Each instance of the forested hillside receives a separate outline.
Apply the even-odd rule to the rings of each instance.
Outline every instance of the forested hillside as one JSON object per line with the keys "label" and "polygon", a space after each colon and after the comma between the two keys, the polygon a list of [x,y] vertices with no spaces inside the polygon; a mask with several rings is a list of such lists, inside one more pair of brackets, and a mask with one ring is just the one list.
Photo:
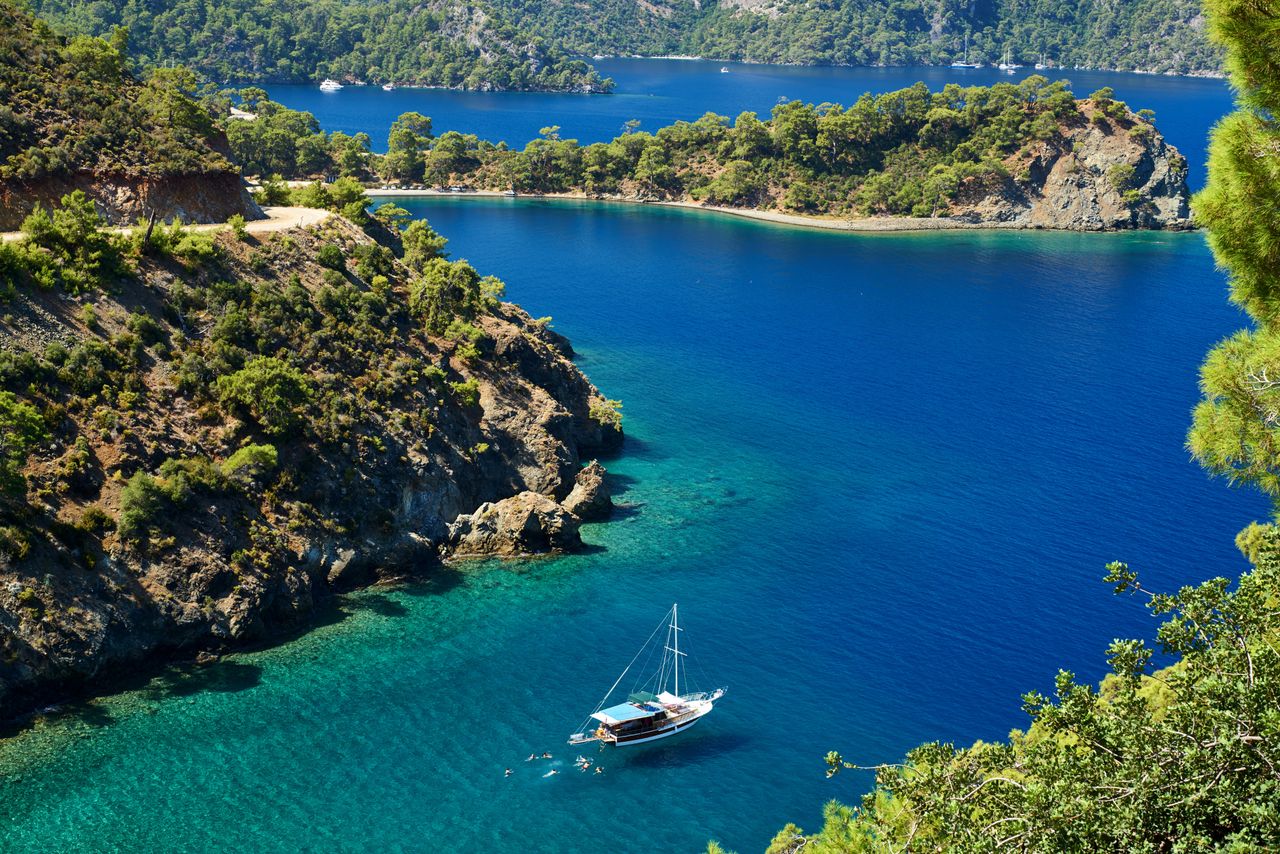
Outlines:
{"label": "forested hillside", "polygon": [[326,77],[371,82],[487,90],[606,91],[611,87],[584,62],[570,58],[504,20],[501,15],[483,4],[458,0],[366,2],[359,0],[277,0],[261,3],[250,0],[179,0],[164,4],[139,0],[99,0],[83,3],[66,0],[34,0],[37,13],[72,31],[105,36],[118,24],[128,28],[129,51],[145,65],[183,64],[216,81],[308,81]]}
{"label": "forested hillside", "polygon": [[166,68],[141,81],[129,73],[120,42],[82,36],[66,40],[7,0],[0,0],[0,231],[15,228],[37,203],[49,204],[73,189],[85,189],[106,212],[131,220],[145,205],[165,216],[177,213],[171,191],[181,183],[192,184],[197,194],[212,190],[217,198],[208,203],[190,195],[184,218],[198,219],[250,212],[251,205],[241,191],[239,171],[231,164],[227,142],[209,114],[186,95],[194,83],[190,74]]}
{"label": "forested hillside", "polygon": [[1220,53],[1205,38],[1198,0],[1132,0],[1120,3],[1099,0],[1000,0],[975,4],[962,0],[923,0],[909,3],[880,0],[723,0],[697,22],[683,47],[688,53],[761,62],[858,65],[947,64],[964,56],[965,35],[969,34],[969,60],[998,64],[1007,52],[1011,60],[1028,65],[1041,61],[1057,66],[1186,73],[1217,70],[1221,67]]}
{"label": "forested hillside", "polygon": [[569,56],[682,54],[769,63],[863,65],[946,64],[963,57],[967,33],[970,60],[996,64],[1004,57],[1026,64],[1185,73],[1218,72],[1222,56],[1205,38],[1198,0],[983,0],[721,0],[717,3],[692,0],[429,0],[423,4],[408,0],[275,0],[266,4],[242,0],[154,2],[150,0],[32,0],[38,12],[75,31],[103,35],[121,23],[130,29],[130,48],[145,64],[184,64],[217,81],[305,81],[327,76],[379,82],[501,90],[606,91],[611,87],[583,61]]}

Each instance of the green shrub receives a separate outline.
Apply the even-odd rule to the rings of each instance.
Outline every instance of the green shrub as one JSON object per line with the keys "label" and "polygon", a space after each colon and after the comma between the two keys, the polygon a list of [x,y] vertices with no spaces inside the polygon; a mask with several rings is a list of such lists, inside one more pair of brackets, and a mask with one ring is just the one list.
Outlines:
{"label": "green shrub", "polygon": [[1123,193],[1127,190],[1131,189],[1136,176],[1136,171],[1135,167],[1126,163],[1116,163],[1111,166],[1107,173],[1108,181],[1117,192]]}
{"label": "green shrub", "polygon": [[479,384],[477,380],[473,378],[462,382],[454,382],[449,384],[451,388],[460,401],[464,406],[473,407],[478,405],[480,397],[479,392]]}
{"label": "green shrub", "polygon": [[340,271],[345,270],[345,258],[341,249],[337,246],[333,244],[324,244],[319,249],[317,253],[316,259],[319,264],[330,269]]}
{"label": "green shrub", "polygon": [[171,254],[191,267],[199,267],[207,264],[219,255],[219,249],[216,244],[214,234],[207,232],[201,232],[185,229],[181,237],[172,247]]}
{"label": "green shrub", "polygon": [[264,206],[280,206],[287,205],[292,203],[290,188],[279,174],[274,174],[269,178],[263,181],[259,190],[255,192],[254,198],[257,203]]}
{"label": "green shrub", "polygon": [[137,472],[128,481],[121,495],[121,504],[116,526],[120,537],[127,542],[139,542],[145,537],[147,530],[166,499],[166,493],[157,479],[144,472]]}
{"label": "green shrub", "polygon": [[143,344],[148,346],[161,341],[164,337],[164,328],[151,316],[138,312],[129,313],[126,323],[127,328],[141,340]]}
{"label": "green shrub", "polygon": [[220,465],[222,475],[229,480],[240,485],[246,485],[275,469],[278,463],[278,453],[274,446],[267,444],[261,445],[248,445],[239,449]]}
{"label": "green shrub", "polygon": [[598,423],[607,427],[620,427],[622,420],[622,403],[618,400],[596,398],[589,404],[589,416]]}
{"label": "green shrub", "polygon": [[330,209],[333,204],[333,198],[322,182],[316,181],[303,187],[291,190],[290,203],[297,206],[324,209]]}
{"label": "green shrub", "polygon": [[219,377],[216,384],[217,399],[226,408],[249,416],[268,434],[281,435],[298,427],[301,421],[300,412],[312,395],[311,383],[300,371],[280,359],[260,356],[251,360],[240,370],[228,376]]}
{"label": "green shrub", "polygon": [[0,495],[20,495],[25,489],[25,479],[22,472],[30,453],[35,447],[49,438],[45,423],[35,408],[26,402],[20,401],[12,392],[0,391]]}
{"label": "green shrub", "polygon": [[242,241],[246,241],[249,236],[246,226],[246,221],[243,215],[236,214],[228,219],[227,223],[230,227],[236,239]]}
{"label": "green shrub", "polygon": [[0,555],[6,556],[13,561],[19,561],[26,557],[30,550],[30,539],[28,533],[20,527],[9,525],[11,526],[0,526]]}

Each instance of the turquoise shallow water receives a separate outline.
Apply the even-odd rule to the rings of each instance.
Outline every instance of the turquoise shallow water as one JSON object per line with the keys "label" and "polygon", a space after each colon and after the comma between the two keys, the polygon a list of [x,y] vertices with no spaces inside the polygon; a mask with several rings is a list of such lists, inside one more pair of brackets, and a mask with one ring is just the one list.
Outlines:
{"label": "turquoise shallow water", "polygon": [[[608,394],[624,399],[629,437],[624,455],[608,464],[625,509],[614,522],[586,529],[593,553],[514,566],[481,566],[410,588],[353,595],[316,631],[288,644],[105,700],[0,745],[0,837],[4,850],[505,851],[696,850],[712,837],[745,851],[759,850],[787,819],[813,826],[827,797],[854,798],[869,781],[856,775],[825,781],[821,757],[832,748],[860,761],[892,760],[919,740],[996,738],[1025,722],[1017,697],[1027,689],[1048,690],[1059,665],[1097,679],[1111,638],[1154,631],[1138,601],[1113,598],[1099,581],[1106,560],[1129,559],[1157,589],[1243,568],[1230,543],[1235,531],[1267,511],[1259,497],[1207,480],[1182,448],[1198,363],[1210,343],[1242,325],[1199,235],[994,234],[844,235],[776,227],[688,211],[579,203],[444,198],[411,203],[451,240],[452,253],[508,280],[509,295],[574,339],[582,366]],[[604,775],[541,776],[548,764],[522,760],[533,749],[573,759],[563,742],[665,611],[677,599],[697,666],[731,694],[692,732],[653,746],[603,755]]]}

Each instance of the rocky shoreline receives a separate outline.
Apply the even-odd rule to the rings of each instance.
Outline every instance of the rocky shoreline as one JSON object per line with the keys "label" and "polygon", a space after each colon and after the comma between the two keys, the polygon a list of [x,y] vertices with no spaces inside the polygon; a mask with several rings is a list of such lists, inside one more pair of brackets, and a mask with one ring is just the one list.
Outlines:
{"label": "rocky shoreline", "polygon": [[[229,230],[213,235],[219,260],[194,270],[143,257],[134,282],[80,300],[93,305],[92,318],[57,291],[23,291],[8,306],[0,357],[38,369],[51,354],[122,351],[127,348],[138,372],[108,404],[51,399],[61,419],[26,467],[29,507],[0,538],[0,720],[13,721],[48,703],[107,690],[140,671],[276,641],[306,628],[320,605],[343,590],[439,572],[452,559],[564,552],[580,547],[579,524],[607,516],[610,505],[604,469],[594,458],[618,451],[623,434],[614,408],[573,363],[569,342],[515,305],[495,300],[472,318],[466,340],[432,334],[412,318],[413,274],[351,222],[335,215],[319,224],[238,238]],[[297,363],[309,367],[310,424],[264,435],[246,416],[225,418],[181,379],[196,354],[226,336],[226,314],[241,313],[241,325],[283,298],[302,322],[295,342],[266,325],[257,333],[309,351]],[[377,257],[382,271],[370,287],[354,264],[339,276],[315,260],[324,246],[337,247],[347,259]],[[142,476],[154,493],[141,535],[127,536],[122,519],[136,509]],[[365,303],[362,339],[330,325],[350,298]],[[145,341],[130,337],[142,310],[156,320]],[[247,448],[275,463],[237,467]],[[231,287],[241,301],[214,302]]]}

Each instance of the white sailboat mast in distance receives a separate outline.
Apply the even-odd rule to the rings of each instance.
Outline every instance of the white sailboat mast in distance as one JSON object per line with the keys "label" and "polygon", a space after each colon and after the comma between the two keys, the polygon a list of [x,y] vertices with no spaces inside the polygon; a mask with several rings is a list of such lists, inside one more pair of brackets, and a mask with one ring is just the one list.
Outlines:
{"label": "white sailboat mast in distance", "polygon": [[[665,617],[577,732],[570,736],[568,743],[578,745],[596,741],[603,745],[628,746],[668,737],[691,727],[708,714],[727,689],[723,687],[708,692],[690,691],[691,682],[684,660],[688,653],[681,650],[678,605],[674,605]],[[646,679],[640,674],[625,701],[606,707],[615,691],[646,649],[654,650],[652,645],[664,625],[667,630],[658,669]],[[682,693],[682,671],[686,691]]]}

